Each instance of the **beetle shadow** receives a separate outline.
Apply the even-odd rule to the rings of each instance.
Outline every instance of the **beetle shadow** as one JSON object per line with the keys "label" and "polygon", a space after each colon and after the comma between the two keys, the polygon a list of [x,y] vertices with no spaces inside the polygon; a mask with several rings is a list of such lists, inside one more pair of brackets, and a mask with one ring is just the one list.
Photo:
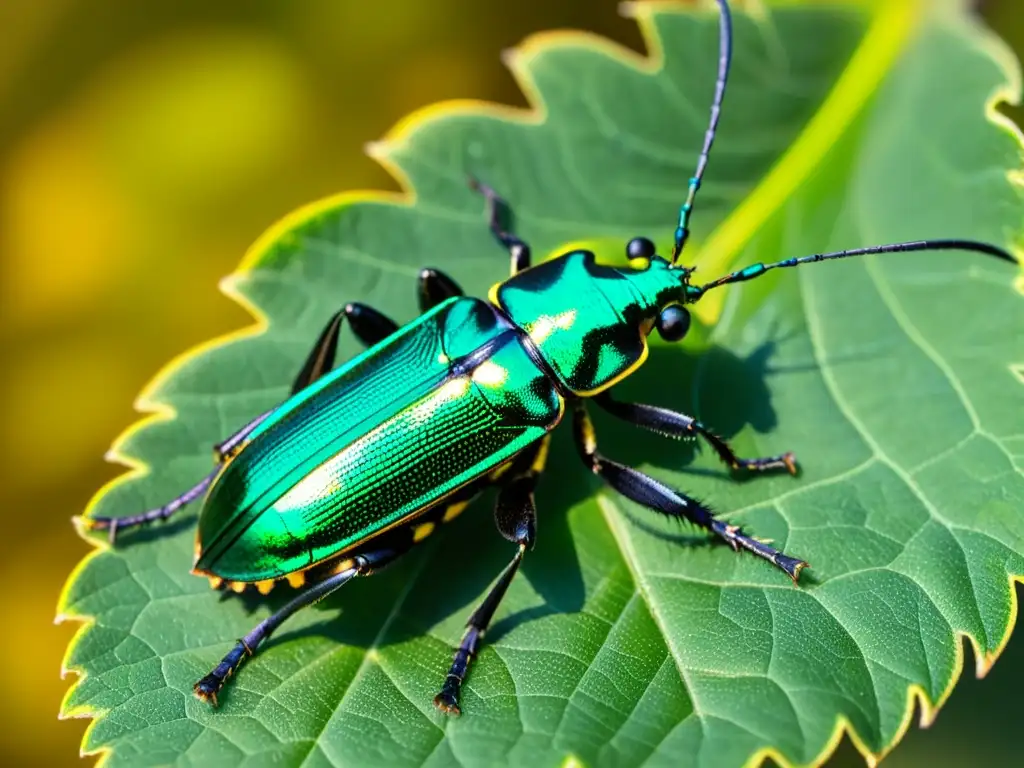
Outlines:
{"label": "beetle shadow", "polygon": [[[495,529],[492,516],[494,490],[479,497],[458,519],[442,527],[421,546],[371,578],[354,580],[320,604],[331,613],[339,609],[342,615],[289,631],[287,626],[268,643],[268,648],[304,636],[328,637],[340,643],[365,648],[397,644],[419,637],[456,615],[460,626],[481,600],[516,551]],[[617,399],[661,405],[696,417],[727,440],[749,426],[761,434],[773,430],[777,422],[768,382],[773,373],[816,367],[812,364],[782,369],[770,367],[780,341],[767,341],[743,357],[716,345],[698,354],[662,346],[653,347],[647,363],[615,389]],[[520,577],[529,581],[539,603],[500,618],[487,633],[488,641],[497,640],[524,623],[555,614],[581,612],[587,595],[574,528],[588,523],[584,517],[597,510],[580,505],[604,486],[579,460],[568,423],[555,432],[547,468],[536,493],[538,516],[536,547],[524,559]],[[600,451],[615,461],[633,466],[643,464],[684,473],[729,476],[728,470],[689,469],[698,443],[665,438],[621,421],[592,406]],[[708,537],[695,529],[682,528],[678,536],[646,522],[641,516],[630,512],[629,521],[661,537],[689,546],[709,546]],[[243,600],[250,609],[269,603],[275,611],[296,593],[286,587],[277,587],[267,598],[252,592],[226,597]],[[663,519],[652,514],[651,524]]]}

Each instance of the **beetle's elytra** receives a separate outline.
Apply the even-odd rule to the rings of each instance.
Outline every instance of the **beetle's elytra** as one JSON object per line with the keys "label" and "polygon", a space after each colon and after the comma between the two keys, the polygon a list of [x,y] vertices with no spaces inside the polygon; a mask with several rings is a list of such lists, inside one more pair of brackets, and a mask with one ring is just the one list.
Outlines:
{"label": "beetle's elytra", "polygon": [[[491,231],[511,256],[511,276],[494,287],[487,299],[465,297],[453,279],[434,269],[424,269],[419,277],[420,318],[402,327],[366,305],[349,303],[330,319],[294,382],[291,398],[256,418],[216,447],[217,469],[164,507],[125,518],[90,517],[84,524],[110,534],[165,518],[203,495],[194,572],[238,590],[252,583],[263,594],[279,579],[303,590],[287,605],[251,630],[195,688],[196,695],[213,703],[227,680],[287,618],[359,575],[366,575],[394,560],[459,512],[486,486],[497,486],[495,520],[499,533],[515,545],[512,559],[473,614],[434,704],[447,713],[458,713],[461,685],[495,611],[535,538],[534,490],[544,468],[550,434],[570,408],[581,461],[618,493],[663,515],[685,519],[776,566],[797,582],[805,564],[719,520],[700,501],[601,455],[587,409],[588,401],[631,424],[671,437],[703,438],[735,472],[797,471],[792,454],[750,459],[738,458],[724,441],[691,417],[656,406],[622,402],[611,394],[615,384],[638,368],[647,357],[647,336],[655,329],[668,341],[683,339],[689,326],[687,307],[710,289],[758,277],[769,270],[867,254],[948,249],[974,250],[1016,263],[1001,247],[965,240],[918,241],[825,253],[747,267],[702,285],[692,282],[693,271],[678,263],[687,241],[690,218],[715,135],[731,59],[731,22],[727,1],[719,0],[721,43],[718,77],[708,130],[680,212],[670,259],[658,257],[650,240],[639,236],[628,243],[629,268],[603,266],[588,251],[572,251],[533,267],[527,243],[501,228],[502,199],[484,183],[471,184],[485,199]],[[333,370],[336,343],[344,321],[369,349]]]}

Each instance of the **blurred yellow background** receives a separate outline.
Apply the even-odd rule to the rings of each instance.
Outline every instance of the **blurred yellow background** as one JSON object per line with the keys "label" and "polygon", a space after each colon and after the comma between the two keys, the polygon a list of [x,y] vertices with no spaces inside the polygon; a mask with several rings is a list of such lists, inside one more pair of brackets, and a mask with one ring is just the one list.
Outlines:
{"label": "blurred yellow background", "polygon": [[[532,31],[561,27],[586,28],[640,49],[636,25],[617,16],[617,0],[521,0],[514,4],[458,0],[303,0],[286,4],[272,0],[152,0],[148,2],[65,0],[5,0],[0,5],[0,440],[0,502],[7,545],[0,567],[6,600],[0,646],[0,749],[8,765],[74,765],[85,721],[58,722],[55,715],[67,684],[58,678],[60,659],[74,626],[52,626],[56,597],[68,572],[87,549],[68,523],[98,487],[120,470],[102,459],[112,439],[136,417],[131,404],[141,387],[165,361],[199,341],[248,323],[244,312],[217,292],[217,280],[235,267],[245,249],[270,223],[302,203],[348,188],[395,188],[395,184],[361,149],[409,111],[442,98],[473,97],[518,104],[525,102],[497,55]],[[889,765],[962,765],[981,748],[992,765],[1013,759],[1014,686],[1024,671],[1024,641],[1016,639],[987,681],[965,680],[931,732],[911,734]],[[991,24],[1020,51],[1024,46],[1024,9],[1019,0],[990,0],[983,9]],[[857,764],[856,754],[845,744],[837,764]]]}

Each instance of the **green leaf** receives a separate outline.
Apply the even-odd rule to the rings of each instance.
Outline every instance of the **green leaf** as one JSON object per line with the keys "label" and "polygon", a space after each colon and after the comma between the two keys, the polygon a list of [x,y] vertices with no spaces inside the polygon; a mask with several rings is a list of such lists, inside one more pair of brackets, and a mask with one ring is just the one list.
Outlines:
{"label": "green leaf", "polygon": [[[190,574],[195,511],[92,553],[69,580],[59,611],[87,621],[69,650],[65,666],[82,676],[68,694],[62,714],[94,716],[83,750],[109,750],[108,764],[468,765],[742,765],[769,755],[782,762],[819,763],[847,729],[869,761],[890,750],[908,726],[916,700],[927,723],[951,691],[964,663],[961,637],[969,638],[979,673],[987,670],[1005,644],[1017,613],[1012,580],[1024,571],[1024,348],[1024,305],[1011,268],[976,254],[928,252],[783,270],[701,304],[708,325],[679,348],[656,343],[648,364],[622,386],[624,396],[695,413],[749,456],[796,450],[803,474],[735,482],[705,452],[597,418],[602,450],[710,501],[721,514],[812,562],[799,588],[763,562],[713,545],[611,495],[583,470],[563,429],[538,494],[539,535],[466,682],[463,718],[446,719],[431,706],[469,612],[511,555],[482,501],[391,570],[351,584],[314,610],[299,614],[232,682],[216,711],[192,697],[191,687],[245,631],[290,596],[283,585],[268,597],[221,595]],[[465,187],[470,172],[503,191],[515,209],[515,228],[539,254],[555,255],[568,241],[597,240],[613,260],[634,234],[669,234],[701,141],[718,58],[715,15],[662,4],[631,5],[652,51],[645,59],[588,35],[559,33],[530,40],[509,61],[537,111],[523,112],[473,104],[442,105],[412,117],[373,150],[413,192],[411,199],[347,194],[295,213],[260,240],[225,289],[260,317],[259,327],[176,360],[145,393],[140,407],[158,413],[120,438],[113,455],[137,469],[99,494],[89,514],[127,515],[166,501],[209,470],[209,446],[281,399],[324,320],[345,300],[360,299],[406,322],[413,317],[414,280],[420,265],[441,266],[477,296],[505,275],[506,258],[484,227],[482,201]],[[1019,71],[1003,47],[970,20],[961,2],[887,2],[864,5],[753,8],[735,16],[736,55],[720,133],[696,212],[692,251],[706,280],[730,265],[901,239],[952,235],[1008,243],[1021,238],[1020,136],[994,110],[997,99],[1017,99]],[[357,351],[346,337],[339,356]]]}

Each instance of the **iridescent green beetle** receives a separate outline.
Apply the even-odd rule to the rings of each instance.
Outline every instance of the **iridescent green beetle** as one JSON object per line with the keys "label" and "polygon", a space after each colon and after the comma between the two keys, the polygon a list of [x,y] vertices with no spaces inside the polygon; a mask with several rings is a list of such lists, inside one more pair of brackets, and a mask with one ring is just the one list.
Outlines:
{"label": "iridescent green beetle", "polygon": [[[983,252],[1016,263],[1006,251],[983,243],[959,240],[920,241],[820,254],[748,267],[703,285],[691,284],[692,270],[676,264],[688,237],[688,222],[717,127],[731,57],[731,24],[727,2],[719,0],[721,45],[718,80],[705,141],[680,214],[670,260],[660,258],[646,237],[628,243],[629,268],[601,266],[588,251],[573,251],[531,268],[528,244],[501,228],[502,200],[487,185],[472,183],[487,201],[490,229],[511,256],[512,276],[492,289],[488,301],[464,296],[453,280],[433,269],[421,271],[419,293],[423,315],[403,328],[365,305],[348,304],[329,321],[294,383],[292,396],[217,446],[218,468],[196,486],[163,507],[130,518],[91,518],[86,524],[111,533],[165,518],[206,493],[198,528],[195,572],[239,590],[252,583],[264,594],[278,579],[306,589],[239,641],[214,670],[194,686],[198,697],[214,702],[226,681],[290,615],[326,596],[357,575],[366,575],[397,558],[457,513],[487,485],[498,486],[495,516],[498,531],[517,546],[513,558],[471,617],[435,705],[446,712],[458,714],[461,685],[495,611],[535,537],[534,490],[545,463],[550,434],[571,407],[577,445],[584,464],[622,495],[659,513],[689,521],[777,566],[796,582],[805,564],[715,518],[701,502],[599,454],[585,404],[588,399],[617,417],[666,436],[703,438],[734,471],[796,470],[793,454],[744,460],[694,418],[658,407],[617,401],[609,390],[645,362],[648,335],[655,327],[667,341],[683,339],[690,324],[686,307],[710,289],[760,276],[770,269],[873,253],[953,249]],[[344,319],[369,350],[332,371],[337,340]]]}

